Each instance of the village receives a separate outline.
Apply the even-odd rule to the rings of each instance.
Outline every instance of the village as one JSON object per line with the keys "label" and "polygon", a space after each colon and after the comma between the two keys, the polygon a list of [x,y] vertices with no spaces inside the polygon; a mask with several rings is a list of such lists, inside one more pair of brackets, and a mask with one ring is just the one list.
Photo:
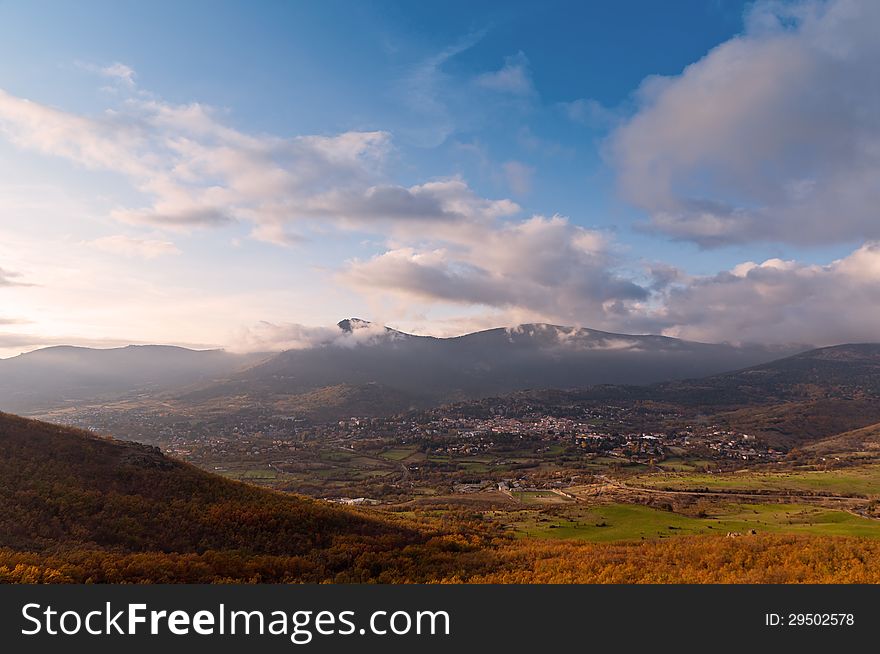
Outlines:
{"label": "village", "polygon": [[495,400],[466,406],[454,405],[383,418],[357,416],[318,424],[304,418],[263,409],[196,420],[161,410],[89,408],[64,413],[65,423],[100,434],[155,444],[167,453],[208,470],[246,481],[332,499],[399,500],[422,492],[470,493],[491,488],[503,491],[560,489],[605,470],[670,469],[686,461],[710,472],[781,460],[786,452],[764,444],[759,438],[714,424],[690,424],[675,412],[650,413],[639,407],[615,405],[549,409],[520,402]]}

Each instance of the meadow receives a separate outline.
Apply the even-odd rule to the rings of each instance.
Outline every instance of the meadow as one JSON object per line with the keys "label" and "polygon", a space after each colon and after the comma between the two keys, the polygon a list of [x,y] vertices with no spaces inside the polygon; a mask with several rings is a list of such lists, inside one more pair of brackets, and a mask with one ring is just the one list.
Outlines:
{"label": "meadow", "polygon": [[689,535],[725,535],[729,533],[749,534],[750,532],[780,534],[807,534],[825,536],[854,536],[880,539],[880,521],[855,515],[845,511],[801,504],[726,504],[715,506],[704,517],[691,516],[643,505],[614,503],[594,506],[570,505],[553,510],[543,511],[524,509],[517,511],[495,511],[488,514],[519,538],[572,539],[583,541],[603,542],[658,539]]}
{"label": "meadow", "polygon": [[737,472],[716,474],[692,472],[653,473],[637,476],[627,482],[629,486],[669,490],[708,490],[712,491],[755,492],[770,491],[777,492],[794,491],[798,492],[871,498],[880,496],[880,466],[873,465],[824,470],[810,469],[762,472],[745,469]]}

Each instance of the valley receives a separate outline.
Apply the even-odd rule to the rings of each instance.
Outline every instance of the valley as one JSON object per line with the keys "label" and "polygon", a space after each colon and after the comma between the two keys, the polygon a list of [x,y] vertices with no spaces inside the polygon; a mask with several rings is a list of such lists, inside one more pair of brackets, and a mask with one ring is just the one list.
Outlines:
{"label": "valley", "polygon": [[[802,538],[830,547],[841,538],[857,549],[880,540],[880,479],[878,346],[843,346],[807,352],[733,372],[643,385],[602,384],[566,389],[524,390],[387,410],[386,386],[368,380],[365,386],[310,392],[314,405],[298,409],[288,400],[250,401],[260,383],[239,388],[238,400],[194,398],[192,389],[130,392],[89,402],[67,401],[32,416],[101,442],[108,438],[141,443],[170,465],[208,475],[217,488],[248,488],[275,504],[287,497],[299,506],[346,512],[339,525],[365,523],[385,535],[365,541],[363,529],[342,548],[366,549],[383,561],[384,579],[432,580],[443,571],[402,571],[399,549],[430,550],[467,579],[515,578],[516,557],[542,557],[558,543],[577,543],[581,547],[678,542],[687,549],[747,547],[754,541],[804,544]],[[63,548],[124,554],[145,535],[125,544],[93,538],[73,541],[62,536]],[[275,574],[326,580],[330,574],[319,549],[308,548],[319,560],[295,575],[280,558]],[[206,556],[204,533],[192,542],[185,540],[162,555]],[[226,547],[237,566],[253,558],[234,537]],[[254,514],[278,524],[264,509],[242,508],[235,514],[249,526]],[[374,579],[378,568],[352,573],[336,570],[334,578]],[[212,515],[210,492],[189,510]],[[259,556],[302,556],[280,545]],[[448,541],[470,543],[459,555],[445,551]],[[3,542],[0,546],[30,549],[37,555],[43,545]],[[356,403],[334,404],[339,396],[358,398]],[[730,572],[740,581],[755,571]],[[332,410],[314,408],[327,399]],[[129,516],[111,518],[129,525]],[[373,399],[373,410],[359,411]],[[232,521],[230,535],[241,531]]]}

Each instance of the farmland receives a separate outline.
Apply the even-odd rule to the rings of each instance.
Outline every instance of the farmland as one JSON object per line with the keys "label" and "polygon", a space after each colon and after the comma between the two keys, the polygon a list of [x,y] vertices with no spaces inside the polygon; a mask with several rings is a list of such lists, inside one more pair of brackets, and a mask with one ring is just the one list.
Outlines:
{"label": "farmland", "polygon": [[880,466],[873,465],[824,470],[820,469],[801,469],[777,471],[753,471],[748,469],[726,474],[688,473],[653,474],[641,475],[629,481],[629,485],[650,488],[674,490],[698,490],[740,492],[783,492],[787,491],[872,498],[880,496]]}
{"label": "farmland", "polygon": [[752,531],[759,533],[790,534],[808,534],[832,536],[854,536],[880,538],[880,521],[854,515],[845,511],[800,504],[730,504],[714,507],[711,512],[701,517],[683,514],[641,505],[615,503],[595,506],[578,505],[547,512],[526,510],[494,512],[492,516],[517,536],[558,539],[571,539],[600,542],[653,539],[687,535],[725,535],[729,533],[747,534]]}

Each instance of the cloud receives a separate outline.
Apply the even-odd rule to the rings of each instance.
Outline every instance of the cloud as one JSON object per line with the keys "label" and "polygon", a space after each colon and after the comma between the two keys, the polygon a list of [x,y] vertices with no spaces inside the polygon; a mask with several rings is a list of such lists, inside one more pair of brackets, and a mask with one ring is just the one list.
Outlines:
{"label": "cloud", "polygon": [[117,62],[104,66],[78,61],[73,63],[76,67],[91,73],[110,79],[121,86],[132,90],[136,85],[136,71],[131,67],[125,64]]}
{"label": "cloud", "polygon": [[352,347],[372,344],[380,340],[403,337],[400,333],[388,331],[383,325],[376,323],[360,323],[351,331],[344,331],[337,326],[309,326],[292,322],[278,323],[262,321],[255,325],[237,330],[231,339],[230,350],[242,352],[264,352],[305,349],[330,346],[341,347]]}
{"label": "cloud", "polygon": [[668,335],[707,341],[735,341],[773,343],[803,343],[827,345],[849,342],[880,342],[880,243],[872,242],[864,245],[846,257],[826,265],[806,264],[788,260],[772,259],[760,263],[746,262],[720,274],[682,280],[670,286],[660,298],[659,309],[646,318],[654,321],[655,328]]}
{"label": "cloud", "polygon": [[307,214],[323,217],[339,217],[342,222],[351,224],[380,223],[393,230],[396,226],[411,227],[423,236],[430,223],[479,223],[514,214],[520,210],[517,204],[509,200],[489,200],[476,195],[460,177],[433,181],[408,187],[385,185],[350,191],[335,190],[313,197],[307,208]]}
{"label": "cloud", "polygon": [[149,260],[168,255],[177,255],[182,252],[171,242],[159,239],[142,239],[121,235],[113,235],[86,242],[88,245],[103,251],[131,258],[140,258]]}
{"label": "cloud", "polygon": [[517,195],[525,195],[530,192],[532,185],[532,179],[535,173],[535,169],[521,162],[512,160],[503,164],[502,169],[508,185],[513,193]]}
{"label": "cloud", "polygon": [[136,72],[130,66],[117,62],[102,68],[98,71],[104,76],[112,78],[129,87],[135,87]]}
{"label": "cloud", "polygon": [[521,113],[530,110],[537,95],[528,60],[522,52],[506,58],[501,69],[482,73],[454,72],[449,62],[478,43],[487,32],[480,31],[470,33],[460,40],[420,61],[409,69],[395,85],[394,90],[404,111],[396,116],[396,136],[403,142],[426,148],[438,147],[457,132],[473,133],[483,128],[488,121],[511,121],[511,110]]}
{"label": "cloud", "polygon": [[388,132],[347,132],[331,136],[315,135],[288,138],[247,134],[228,127],[219,120],[216,110],[199,104],[173,105],[139,97],[128,99],[122,106],[95,117],[76,115],[0,92],[0,133],[20,147],[67,159],[86,168],[121,173],[150,200],[143,206],[119,206],[110,215],[121,222],[182,230],[244,222],[253,224],[253,236],[286,245],[303,239],[299,231],[331,224],[352,229],[378,229],[377,224],[444,222],[511,214],[519,208],[508,200],[491,201],[477,197],[461,179],[438,180],[408,187],[386,182],[381,168],[392,146]]}
{"label": "cloud", "polygon": [[[868,242],[847,256],[824,265],[778,259],[742,263],[729,270],[707,276],[689,276],[670,265],[652,265],[638,278],[618,271],[606,237],[569,224],[564,218],[534,218],[489,232],[471,246],[449,244],[443,248],[421,249],[409,246],[391,249],[366,261],[353,261],[341,275],[342,281],[371,293],[383,293],[400,298],[411,313],[399,317],[416,332],[446,335],[526,322],[545,322],[594,328],[623,333],[657,333],[695,341],[820,346],[851,342],[880,342],[880,242]],[[417,314],[419,303],[452,305],[479,312],[433,322]]]}
{"label": "cloud", "polygon": [[648,297],[648,290],[614,272],[608,241],[603,234],[573,225],[565,218],[536,216],[524,221],[494,225],[448,235],[436,248],[422,248],[408,245],[392,248],[366,261],[352,261],[340,275],[340,281],[361,289],[425,301],[469,305],[540,314],[583,324],[606,324],[611,317],[628,313]]}
{"label": "cloud", "polygon": [[441,144],[456,130],[460,111],[461,100],[455,90],[456,85],[451,76],[444,71],[444,67],[451,59],[468,50],[481,40],[486,32],[481,31],[468,34],[456,43],[443,49],[420,62],[409,70],[398,85],[398,92],[403,102],[416,116],[416,121],[402,130],[410,140],[423,147],[435,147]]}
{"label": "cloud", "polygon": [[475,82],[479,87],[493,91],[519,96],[526,96],[533,95],[535,91],[528,59],[522,51],[506,58],[504,66],[500,70],[482,74],[475,78]]}
{"label": "cloud", "polygon": [[649,213],[652,229],[706,246],[761,240],[803,244],[816,244],[880,238],[880,183],[880,68],[880,4],[871,0],[836,0],[793,3],[760,1],[749,11],[745,32],[715,48],[677,76],[647,78],[637,94],[638,112],[611,135],[607,150],[625,197]]}
{"label": "cloud", "polygon": [[336,327],[315,327],[294,323],[274,323],[266,321],[262,321],[254,325],[236,330],[228,347],[234,351],[247,352],[265,352],[298,349],[306,349],[319,346],[330,342],[342,332]]}
{"label": "cloud", "polygon": [[[67,159],[85,168],[122,173],[149,201],[142,206],[118,206],[109,215],[119,222],[179,231],[222,226],[238,222],[252,224],[252,237],[282,245],[301,243],[309,230],[325,231],[327,226],[376,232],[426,230],[434,223],[444,229],[454,223],[491,220],[520,210],[511,200],[490,200],[477,196],[461,178],[439,179],[407,187],[387,182],[382,169],[392,147],[389,133],[380,131],[298,136],[290,138],[248,134],[225,126],[214,109],[199,104],[173,105],[140,96],[127,99],[122,106],[94,117],[73,114],[0,92],[0,133],[19,147]],[[109,249],[156,253],[157,243],[137,244],[117,239],[97,245]],[[509,171],[521,189],[527,183],[525,168]]]}
{"label": "cloud", "polygon": [[595,99],[583,98],[568,102],[564,102],[559,105],[569,120],[596,129],[605,129],[615,125],[620,121],[620,117],[615,111],[605,107]]}
{"label": "cloud", "polygon": [[137,121],[110,111],[97,118],[89,118],[69,113],[14,96],[0,89],[0,134],[18,147],[64,158],[90,169],[114,170],[133,177],[147,179],[154,172],[157,156],[149,151],[150,147],[145,126]]}
{"label": "cloud", "polygon": [[31,285],[19,280],[22,276],[21,273],[0,268],[0,287],[23,286],[27,286]]}

